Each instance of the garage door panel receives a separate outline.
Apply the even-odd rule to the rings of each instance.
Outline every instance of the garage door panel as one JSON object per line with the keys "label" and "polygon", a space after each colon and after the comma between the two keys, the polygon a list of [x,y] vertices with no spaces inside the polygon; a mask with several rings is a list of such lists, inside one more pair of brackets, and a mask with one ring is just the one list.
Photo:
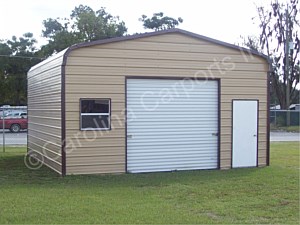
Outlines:
{"label": "garage door panel", "polygon": [[[187,138],[195,139],[199,140],[199,139],[203,138],[206,140],[210,138],[210,136],[216,135],[214,134],[207,134],[206,132],[192,133],[180,133],[176,132],[176,131],[171,133],[169,132],[163,135],[162,135],[161,131],[160,134],[157,134],[157,132],[153,132],[149,133],[147,130],[147,132],[141,133],[131,133],[132,136],[129,138],[140,139],[150,139],[148,140],[155,139],[155,140],[164,139],[162,140],[168,139],[168,140],[181,138],[184,137],[186,141]],[[211,138],[214,139],[214,137]]]}
{"label": "garage door panel", "polygon": [[[150,91],[151,90],[147,90],[142,89],[138,90],[135,90],[135,93],[133,94],[127,93],[127,96],[130,97],[135,98],[138,100],[146,100],[153,101],[158,100],[154,98],[158,97],[163,98],[167,100],[170,99],[175,100],[179,102],[181,102],[184,100],[190,99],[190,101],[197,98],[202,97],[206,98],[204,97],[216,96],[216,94],[212,92],[206,92],[200,93],[202,92],[198,92],[192,91],[194,92],[189,92],[188,90],[184,90],[184,92],[180,93],[176,92],[180,90],[177,90],[173,92],[175,93],[170,93],[166,92],[166,93],[159,91],[159,89]],[[137,92],[143,92],[142,95],[137,94]],[[205,90],[200,90],[203,91]]]}
{"label": "garage door panel", "polygon": [[[171,160],[175,159],[177,160],[181,158],[183,159],[188,158],[186,159],[191,159],[192,157],[195,159],[199,158],[198,157],[210,159],[216,159],[216,157],[212,157],[211,154],[212,153],[208,151],[203,153],[199,153],[199,151],[186,151],[186,156],[182,156],[182,154],[176,153],[178,154],[173,153],[172,155],[168,154],[168,152],[164,150],[162,153],[160,148],[160,151],[147,152],[147,154],[145,151],[145,155],[141,156],[134,154],[137,152],[132,152],[132,153],[128,155],[132,159],[141,161],[160,160],[160,159]],[[147,156],[147,158],[143,157],[146,156]]]}
{"label": "garage door panel", "polygon": [[[185,115],[180,114],[172,116],[171,114],[168,114],[168,112],[163,112],[159,115],[160,114],[150,113],[152,112],[139,113],[135,111],[134,110],[134,114],[127,118],[131,122],[139,121],[141,119],[146,118],[150,120],[151,119],[155,118],[160,119],[164,118],[163,116],[168,117],[165,119],[171,119],[169,118],[178,119],[184,119],[188,117],[190,117],[194,119],[203,119],[204,121],[204,117],[206,119],[208,118],[213,120],[215,119],[210,117],[214,116],[218,116],[217,115],[213,113],[209,113],[208,117],[207,115],[208,113],[197,113],[196,112],[192,114],[192,113]],[[207,118],[205,117],[207,116]]]}
{"label": "garage door panel", "polygon": [[217,168],[218,162],[218,81],[190,81],[170,80],[148,79],[127,79],[127,109],[129,113],[127,115],[127,168],[128,172],[146,172],[199,169],[210,169]]}
{"label": "garage door panel", "polygon": [[[209,103],[213,101],[214,103],[214,100],[210,100],[209,98],[205,98],[205,95],[201,95],[195,96],[195,95],[187,97],[188,96],[181,95],[183,96],[177,96],[176,98],[176,102],[181,104],[182,106],[186,105],[190,105],[191,103],[196,105],[198,104]],[[133,106],[137,106],[140,107],[141,102],[144,100],[149,100],[150,98],[139,96],[140,95],[131,96],[127,94],[127,97],[129,97],[133,100],[134,100],[133,104],[131,104],[132,108]],[[202,98],[201,103],[198,103],[196,100],[200,99],[198,98]],[[158,100],[160,99],[156,99],[155,103],[160,103]],[[207,96],[210,97],[212,96],[208,94]],[[215,97],[217,97],[216,95]],[[167,101],[166,99],[165,101]]]}
{"label": "garage door panel", "polygon": [[[214,169],[217,165],[217,157],[211,157],[207,155],[193,155],[192,154],[193,158],[189,157],[183,157],[179,156],[175,157],[175,156],[170,157],[169,155],[162,155],[158,156],[147,156],[147,159],[141,157],[139,158],[135,158],[131,159],[139,162],[135,164],[135,166],[142,165],[147,165],[152,167],[156,165],[157,166],[163,167],[167,165],[177,165],[171,170],[178,170],[177,166],[181,165],[185,165],[186,168],[190,168],[191,164],[205,164],[209,165],[207,169]],[[203,162],[199,162],[198,158],[201,157],[202,161]]]}
{"label": "garage door panel", "polygon": [[[133,158],[145,158],[143,157],[147,155],[147,157],[154,156],[152,157],[163,156],[167,156],[171,158],[175,156],[177,156],[184,157],[181,152],[175,152],[173,147],[172,149],[164,148],[165,149],[157,148],[154,147],[150,149],[143,149],[143,156],[141,156],[135,153],[138,153],[139,149],[136,148],[134,149],[129,153],[127,155]],[[211,150],[209,149],[201,149],[201,151],[198,150],[200,150],[199,148],[195,149],[191,149],[189,148],[188,152],[187,150],[185,151],[186,157],[194,156],[198,156],[200,155],[204,156],[211,157]],[[172,153],[172,156],[171,156],[167,153]]]}
{"label": "garage door panel", "polygon": [[[153,149],[157,147],[161,147],[161,149],[172,148],[175,152],[175,147],[181,147],[180,150],[177,151],[182,152],[182,154],[185,154],[186,149],[192,147],[196,146],[194,145],[199,145],[199,142],[194,143],[176,142],[177,143],[173,142],[172,143],[168,142],[164,143],[158,142],[147,143],[143,142],[138,142],[140,143],[135,143],[135,146],[140,148],[141,150],[142,151],[142,147],[145,147],[150,145],[151,143],[151,146]],[[200,142],[202,143],[200,144],[211,144],[211,141],[204,140]],[[210,148],[213,148],[214,146],[215,145],[210,145]],[[213,152],[215,151],[211,150],[210,149],[211,153],[215,153]],[[127,144],[127,148],[129,148],[132,146],[128,146]],[[198,147],[199,151],[201,150]],[[142,153],[141,151],[141,155]]]}
{"label": "garage door panel", "polygon": [[[209,107],[205,105],[198,105],[192,103],[192,102],[189,104],[193,104],[194,107],[192,108],[185,107],[185,104],[184,106],[180,103],[173,102],[173,104],[163,103],[165,104],[159,104],[159,102],[157,103],[149,104],[148,101],[146,106],[142,109],[140,109],[140,106],[134,107],[131,106],[130,109],[139,112],[151,112],[153,113],[166,112],[170,113],[170,109],[175,109],[176,111],[176,113],[185,112],[187,111],[192,113],[193,112],[199,112],[199,110],[203,110],[203,114],[204,112],[205,111],[211,111],[212,107]],[[213,103],[214,102],[209,102],[209,104]],[[149,107],[150,105],[151,107],[151,108]]]}
{"label": "garage door panel", "polygon": [[[217,144],[213,145],[210,142],[206,143],[202,143],[201,146],[189,145],[185,145],[189,148],[185,150],[185,153],[192,152],[196,152],[200,153],[199,150],[201,150],[201,153],[206,154],[207,153],[208,154],[212,152],[211,147],[217,147]],[[131,154],[133,152],[137,152],[140,150],[144,151],[142,152],[144,153],[161,152],[161,148],[155,148],[155,146],[146,145],[144,146],[138,145],[131,146],[130,151],[131,152],[127,152],[127,155]],[[173,145],[175,146],[170,146],[170,148],[164,148],[165,153],[166,152],[170,152],[173,154],[183,154],[177,150],[182,150],[182,146],[178,145]]]}
{"label": "garage door panel", "polygon": [[[198,99],[199,98],[204,98],[213,96],[217,96],[213,93],[205,93],[201,94],[182,94],[178,95],[178,96],[174,94],[172,95],[165,94],[161,94],[157,97],[166,99],[163,101],[167,101],[170,99],[176,99],[177,102],[182,103],[180,102],[184,102],[188,103]],[[138,102],[142,101],[143,100],[151,101],[156,100],[155,103],[156,103],[158,99],[153,99],[154,92],[158,92],[157,91],[153,91],[153,92],[146,94],[148,93],[144,90],[139,90],[144,92],[142,95],[134,94],[128,94],[127,92],[127,97],[128,97],[132,98]],[[204,101],[209,102],[209,100],[202,100]]]}
{"label": "garage door panel", "polygon": [[[151,164],[153,163],[149,164],[141,163],[143,164],[136,164],[134,172],[136,173],[149,172],[159,172],[170,171],[170,166],[165,164],[156,164],[158,163]],[[203,162],[190,163],[192,162],[186,162],[179,164],[176,165],[176,169],[175,169],[172,171],[188,170],[209,169],[215,169],[215,167],[212,167],[212,164],[214,164],[215,160],[214,160],[203,163]]]}
{"label": "garage door panel", "polygon": [[[210,116],[204,119],[200,114],[187,117],[177,117],[179,116],[173,117],[169,116],[168,118],[162,119],[163,118],[158,116],[160,115],[155,116],[155,115],[142,116],[140,115],[136,118],[132,118],[129,122],[128,126],[139,126],[137,125],[146,126],[150,126],[152,125],[156,127],[157,124],[168,124],[172,123],[176,125],[181,124],[191,125],[194,124],[200,124],[204,126],[212,122],[217,122],[215,119]],[[194,123],[190,120],[194,119]],[[151,118],[148,117],[152,116],[151,117]],[[148,123],[150,124],[145,124]]]}
{"label": "garage door panel", "polygon": [[[184,129],[188,130],[194,128],[196,128],[196,131],[201,125],[202,129],[207,129],[204,131],[199,131],[200,133],[209,134],[209,135],[214,134],[215,130],[210,125],[206,123],[200,124],[201,123],[191,124],[172,123],[162,123],[158,125],[154,124],[144,126],[141,124],[134,124],[127,127],[130,128],[136,129],[137,132],[141,132],[143,130],[148,131],[146,130],[151,129],[153,133],[156,129],[157,132],[162,132],[164,133],[170,131],[168,130],[175,131],[180,129]],[[177,126],[173,128],[167,128],[171,126]],[[160,130],[159,128],[158,130],[157,126],[161,126]],[[134,132],[130,133],[133,134]]]}
{"label": "garage door panel", "polygon": [[[214,119],[209,120],[201,118],[202,117],[198,114],[196,118],[196,116],[194,117],[193,115],[194,122],[189,120],[191,118],[181,117],[177,117],[179,116],[174,117],[170,116],[164,120],[161,119],[163,118],[158,116],[158,118],[161,120],[157,121],[155,119],[157,118],[151,118],[155,120],[156,121],[147,120],[149,119],[145,116],[146,117],[140,117],[135,120],[130,121],[130,125],[128,126],[152,126],[156,127],[159,126],[163,128],[162,125],[177,125],[175,126],[182,125],[182,124],[187,126],[192,127],[193,125],[197,126],[201,125],[205,126],[207,125],[211,125],[212,122],[217,122],[213,120]],[[145,124],[145,123],[149,123],[150,124]],[[149,115],[149,116],[153,117],[150,115]],[[207,117],[210,118],[212,117]],[[150,123],[151,121],[151,125]]]}
{"label": "garage door panel", "polygon": [[[164,123],[164,124],[171,123],[173,122],[174,118],[169,118],[171,117],[166,118],[156,117],[150,118],[146,117],[142,117],[137,121],[138,120],[133,121],[135,120],[130,121],[130,126],[132,122],[133,123],[138,124],[143,124],[144,122],[148,122],[161,124]],[[177,123],[187,123],[192,122],[197,123],[206,122],[207,120],[212,121],[210,120],[214,120],[214,115],[211,115],[206,118],[203,118],[199,115],[191,117],[177,117]],[[197,118],[197,120],[194,119]]]}
{"label": "garage door panel", "polygon": [[[192,142],[192,141],[196,143],[200,143],[203,141],[214,141],[215,139],[215,137],[211,135],[204,135],[196,137],[194,136],[195,137],[186,136],[181,138],[181,136],[180,135],[176,135],[172,136],[167,134],[165,135],[161,133],[161,135],[159,136],[149,138],[146,136],[141,137],[137,137],[132,140],[132,142],[137,143],[147,141],[149,141],[149,143],[156,142],[161,142],[170,143],[177,142],[184,143],[188,144]],[[129,141],[129,145],[130,147],[130,143]],[[129,138],[132,139],[133,139],[133,138]]]}

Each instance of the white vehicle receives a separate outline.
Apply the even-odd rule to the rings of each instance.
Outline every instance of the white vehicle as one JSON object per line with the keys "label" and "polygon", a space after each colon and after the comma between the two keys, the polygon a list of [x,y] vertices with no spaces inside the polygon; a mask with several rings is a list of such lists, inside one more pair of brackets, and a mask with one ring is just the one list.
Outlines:
{"label": "white vehicle", "polygon": [[0,107],[0,115],[1,119],[3,117],[3,113],[4,113],[4,117],[10,116],[11,117],[15,117],[20,116],[20,119],[22,116],[26,116],[27,119],[27,106],[16,106],[4,105]]}
{"label": "white vehicle", "polygon": [[14,118],[27,118],[27,112],[25,111],[11,111],[11,112],[5,115],[5,117]]}

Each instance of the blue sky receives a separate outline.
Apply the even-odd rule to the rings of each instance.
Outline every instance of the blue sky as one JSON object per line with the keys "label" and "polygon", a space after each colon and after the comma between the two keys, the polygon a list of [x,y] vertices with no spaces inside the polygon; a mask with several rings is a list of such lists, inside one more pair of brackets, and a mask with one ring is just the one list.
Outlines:
{"label": "blue sky", "polygon": [[150,1],[142,0],[51,0],[47,1],[41,0],[1,0],[0,15],[0,39],[11,38],[12,35],[20,36],[26,32],[32,32],[41,45],[47,42],[41,38],[42,22],[46,18],[68,17],[74,7],[82,4],[90,6],[95,10],[100,8],[101,6],[106,7],[107,11],[125,21],[129,34],[137,32],[144,32],[142,23],[137,20],[142,14],[151,15],[155,12],[163,11],[166,15],[174,17],[182,17],[184,21],[179,28],[214,38],[231,43],[236,43],[239,39],[239,35],[254,35],[259,33],[258,25],[253,24],[252,17],[256,16],[256,12],[255,5],[260,5],[265,4],[269,1],[263,0],[193,0],[152,0]]}

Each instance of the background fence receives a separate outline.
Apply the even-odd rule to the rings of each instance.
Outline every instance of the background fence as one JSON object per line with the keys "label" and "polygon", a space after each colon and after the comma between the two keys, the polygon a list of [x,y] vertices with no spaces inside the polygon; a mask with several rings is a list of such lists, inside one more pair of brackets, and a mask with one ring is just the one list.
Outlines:
{"label": "background fence", "polygon": [[290,110],[270,110],[270,121],[271,125],[278,127],[280,127],[287,126],[288,118],[289,115],[290,119],[290,126],[299,126],[300,111]]}
{"label": "background fence", "polygon": [[27,128],[28,124],[27,119],[27,107],[25,106],[12,107],[10,106],[2,106],[4,107],[0,107],[0,147],[1,147],[0,151],[5,151],[5,148],[9,146],[19,146],[23,145],[23,146],[27,145]]}

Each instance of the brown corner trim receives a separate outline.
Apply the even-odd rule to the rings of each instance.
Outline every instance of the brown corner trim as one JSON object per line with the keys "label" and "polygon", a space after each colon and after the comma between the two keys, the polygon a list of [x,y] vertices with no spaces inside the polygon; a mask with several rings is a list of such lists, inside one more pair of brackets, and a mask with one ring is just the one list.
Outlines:
{"label": "brown corner trim", "polygon": [[257,150],[256,167],[260,166],[259,165],[259,120],[260,112],[259,114],[260,107],[260,103],[258,99],[257,100],[257,137],[256,135],[257,139],[257,141],[256,145],[257,143],[256,149],[257,147],[256,151]]}
{"label": "brown corner trim", "polygon": [[127,168],[127,160],[128,162],[127,157],[128,157],[127,152],[127,124],[128,126],[127,119],[128,114],[127,109],[127,78],[125,75],[125,173],[128,173]]}
{"label": "brown corner trim", "polygon": [[66,110],[65,105],[66,107],[65,98],[65,85],[66,67],[67,59],[70,53],[76,47],[72,46],[68,48],[67,48],[64,53],[63,55],[63,59],[61,67],[61,148],[62,164],[62,176],[65,176],[66,174],[66,129],[66,123],[65,118],[66,120],[65,112],[66,114]]}
{"label": "brown corner trim", "polygon": [[[65,176],[66,174],[66,153],[65,149],[66,145],[66,134],[65,109],[65,69],[65,64],[63,63],[62,67],[61,82],[61,140],[61,147],[62,165],[62,173],[61,171],[62,176]],[[64,54],[63,58],[63,62],[66,62],[65,61],[66,55]]]}
{"label": "brown corner trim", "polygon": [[[266,161],[266,165],[269,166],[270,164],[270,73],[272,72],[268,72],[267,75],[267,110],[267,128],[267,149],[266,156],[267,154]],[[270,66],[271,68],[271,63]]]}
{"label": "brown corner trim", "polygon": [[221,169],[221,79],[216,80],[218,81],[218,159],[217,168],[220,169]]}

